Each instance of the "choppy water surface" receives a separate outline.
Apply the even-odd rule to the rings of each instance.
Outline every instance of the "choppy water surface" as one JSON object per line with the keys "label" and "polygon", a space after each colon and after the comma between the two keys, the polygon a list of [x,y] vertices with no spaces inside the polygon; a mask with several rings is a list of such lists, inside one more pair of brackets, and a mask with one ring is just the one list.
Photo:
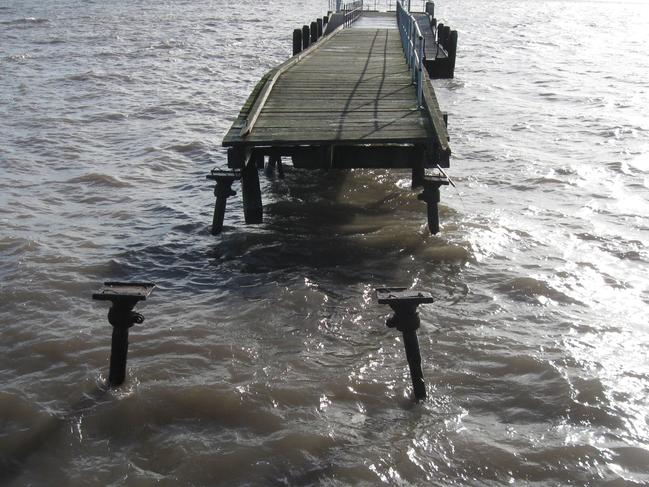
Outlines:
{"label": "choppy water surface", "polygon": [[[267,222],[256,228],[244,227],[239,200],[233,198],[222,237],[209,235],[213,195],[203,175],[225,159],[219,142],[258,77],[289,54],[292,29],[326,12],[326,2],[118,1],[0,1],[0,449],[2,480],[9,485],[425,485],[639,485],[649,483],[649,329],[649,116],[648,5],[629,2],[438,1],[438,16],[460,31],[460,56],[454,80],[434,82],[442,107],[450,113],[454,176],[460,191],[443,190],[441,235],[426,235],[423,206],[408,189],[408,175],[367,171],[344,174],[289,172],[285,180],[263,180]],[[90,293],[108,279],[152,280],[160,287],[143,307],[147,322],[132,329],[128,384],[104,395],[97,389],[105,378],[110,337],[105,304],[92,303]],[[413,404],[401,341],[383,325],[388,310],[375,304],[374,287],[399,284],[432,290],[438,303],[422,309],[421,344],[431,399],[421,405]]]}

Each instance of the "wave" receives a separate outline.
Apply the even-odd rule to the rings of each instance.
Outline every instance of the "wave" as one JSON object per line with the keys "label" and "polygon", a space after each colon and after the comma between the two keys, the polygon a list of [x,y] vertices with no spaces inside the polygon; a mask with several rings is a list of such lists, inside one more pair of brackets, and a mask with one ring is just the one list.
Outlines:
{"label": "wave", "polygon": [[0,22],[0,25],[35,25],[44,24],[50,22],[50,20],[46,18],[25,17],[25,18],[9,20]]}
{"label": "wave", "polygon": [[68,184],[83,184],[95,186],[118,188],[130,187],[131,184],[108,174],[94,173],[93,172],[64,181]]}
{"label": "wave", "polygon": [[551,286],[546,282],[530,277],[520,277],[509,280],[497,287],[498,290],[505,293],[515,300],[522,301],[527,301],[531,299],[538,300],[539,297],[550,299],[558,302],[570,304],[580,304],[578,301]]}

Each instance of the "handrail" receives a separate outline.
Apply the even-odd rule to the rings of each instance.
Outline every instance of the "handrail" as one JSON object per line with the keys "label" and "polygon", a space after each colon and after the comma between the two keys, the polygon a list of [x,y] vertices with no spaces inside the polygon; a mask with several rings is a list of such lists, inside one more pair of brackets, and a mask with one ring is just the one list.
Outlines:
{"label": "handrail", "polygon": [[[393,12],[396,8],[396,0],[365,0],[362,5],[363,10],[377,12],[382,11]],[[425,12],[425,7],[427,0],[402,0],[402,6],[408,11]],[[343,10],[344,0],[328,0],[328,9],[333,12],[339,12]]]}
{"label": "handrail", "polygon": [[356,0],[348,2],[344,2],[343,0],[329,0],[329,9],[333,12],[344,12],[354,10],[358,8],[364,9],[364,4],[363,0]]}
{"label": "handrail", "polygon": [[350,3],[352,4],[345,4],[345,8],[348,5],[351,7],[355,7],[351,10],[343,10],[344,14],[344,23],[345,27],[349,27],[354,21],[356,21],[361,14],[363,9],[363,4],[362,0],[358,1]]}
{"label": "handrail", "polygon": [[401,0],[397,0],[397,21],[403,48],[409,68],[412,74],[412,80],[416,87],[418,106],[422,107],[422,92],[424,80],[424,48],[425,40],[415,19],[402,5]]}

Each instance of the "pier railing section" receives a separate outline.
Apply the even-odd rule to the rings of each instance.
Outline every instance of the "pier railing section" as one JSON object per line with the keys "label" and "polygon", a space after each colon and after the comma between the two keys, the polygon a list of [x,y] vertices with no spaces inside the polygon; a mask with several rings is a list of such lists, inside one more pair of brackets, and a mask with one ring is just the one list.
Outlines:
{"label": "pier railing section", "polygon": [[354,21],[358,19],[363,10],[363,0],[355,0],[357,1],[349,2],[344,4],[341,11],[344,16],[344,23],[346,27],[350,26]]}
{"label": "pier railing section", "polygon": [[403,7],[401,1],[397,0],[397,21],[403,48],[412,76],[413,82],[416,86],[418,105],[422,107],[422,94],[424,79],[424,46],[425,40],[414,17]]}
{"label": "pier railing section", "polygon": [[[365,11],[382,12],[388,12],[395,11],[397,7],[396,3],[399,0],[363,0],[362,3],[361,9]],[[402,7],[408,11],[424,12],[428,0],[404,0]],[[330,12],[342,12],[346,3],[342,0],[328,0],[328,7]]]}

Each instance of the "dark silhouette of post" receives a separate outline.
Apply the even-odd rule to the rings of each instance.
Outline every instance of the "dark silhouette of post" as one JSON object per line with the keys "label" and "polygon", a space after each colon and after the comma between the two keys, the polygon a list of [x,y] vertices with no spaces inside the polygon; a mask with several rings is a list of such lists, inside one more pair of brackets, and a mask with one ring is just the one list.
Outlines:
{"label": "dark silhouette of post", "polygon": [[294,29],[293,34],[293,56],[294,56],[300,53],[302,49],[302,30],[300,29]]}
{"label": "dark silhouette of post", "polygon": [[387,326],[399,330],[402,334],[413,387],[414,396],[418,400],[426,399],[426,390],[421,363],[421,357],[417,333],[421,322],[416,308],[421,304],[434,302],[431,293],[410,290],[400,287],[376,289],[379,304],[388,304],[395,313],[385,322]]}
{"label": "dark silhouette of post", "polygon": [[216,198],[212,227],[211,231],[212,235],[218,235],[222,231],[227,201],[229,197],[236,195],[236,192],[232,190],[232,185],[235,180],[241,180],[241,172],[237,170],[219,170],[213,169],[210,174],[206,176],[207,179],[215,181],[214,194]]}
{"label": "dark silhouette of post", "polygon": [[318,22],[314,21],[310,23],[310,43],[312,44],[316,43],[319,37],[318,36],[318,30],[317,23]]}
{"label": "dark silhouette of post", "polygon": [[423,188],[423,192],[418,195],[418,199],[427,203],[427,213],[428,225],[430,233],[434,235],[439,232],[439,215],[438,204],[440,201],[440,186],[449,184],[449,180],[442,176],[425,176],[421,179],[420,184]]}
{"label": "dark silhouette of post", "polygon": [[108,381],[111,386],[119,386],[125,381],[128,347],[128,330],[136,323],[140,324],[145,320],[142,315],[132,310],[139,301],[146,300],[156,285],[152,283],[130,282],[105,282],[104,287],[92,295],[94,300],[110,301],[112,305],[108,313],[108,320],[113,327],[110,362],[109,377]]}

